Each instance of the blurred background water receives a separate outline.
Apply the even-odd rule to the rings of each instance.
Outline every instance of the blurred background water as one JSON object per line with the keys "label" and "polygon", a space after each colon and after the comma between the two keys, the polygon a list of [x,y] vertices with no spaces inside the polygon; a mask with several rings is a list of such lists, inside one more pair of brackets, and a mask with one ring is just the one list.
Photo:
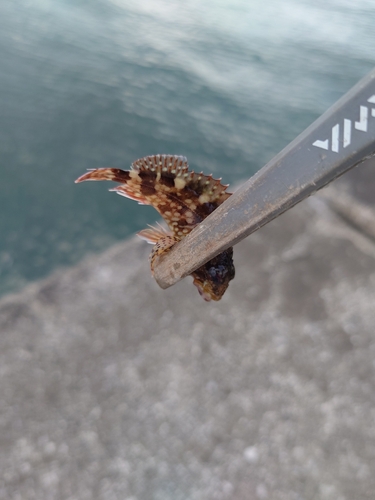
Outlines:
{"label": "blurred background water", "polygon": [[88,168],[111,166],[126,168],[137,158],[151,154],[164,153],[187,155],[191,168],[223,177],[225,182],[234,183],[253,174],[371,69],[375,64],[375,2],[371,0],[267,0],[185,0],[31,0],[1,0],[0,9],[0,294],[16,291],[29,281],[45,276],[57,267],[74,264],[89,252],[98,252],[157,219],[157,212],[108,192],[109,183],[74,185],[74,179]]}

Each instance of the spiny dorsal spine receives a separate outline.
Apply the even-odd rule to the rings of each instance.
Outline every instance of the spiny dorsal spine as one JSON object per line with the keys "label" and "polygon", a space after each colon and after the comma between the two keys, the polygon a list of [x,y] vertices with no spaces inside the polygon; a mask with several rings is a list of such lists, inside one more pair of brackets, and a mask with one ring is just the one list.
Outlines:
{"label": "spiny dorsal spine", "polygon": [[152,172],[158,177],[166,176],[174,178],[180,178],[185,181],[187,187],[192,189],[199,194],[207,194],[207,201],[215,201],[220,204],[228,198],[230,194],[225,192],[228,186],[220,183],[221,179],[213,179],[212,174],[208,176],[202,173],[196,173],[193,171],[189,171],[189,168],[186,157],[182,156],[162,155],[156,155],[137,159],[132,165],[132,169],[137,172]]}

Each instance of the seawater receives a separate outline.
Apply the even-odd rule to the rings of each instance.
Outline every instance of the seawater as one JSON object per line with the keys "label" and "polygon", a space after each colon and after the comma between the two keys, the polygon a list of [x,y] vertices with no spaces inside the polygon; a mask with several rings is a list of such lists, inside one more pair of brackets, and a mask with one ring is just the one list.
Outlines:
{"label": "seawater", "polygon": [[282,0],[185,0],[128,0],[4,0],[0,5],[0,294],[16,291],[26,283],[44,276],[57,267],[74,264],[87,253],[100,251],[158,219],[156,211],[108,193],[109,183],[74,184],[74,179],[88,168],[108,166],[128,168],[133,160],[150,154],[165,153],[186,155],[192,169],[212,173],[230,184],[251,176],[371,69],[375,64],[375,3],[371,0]]}

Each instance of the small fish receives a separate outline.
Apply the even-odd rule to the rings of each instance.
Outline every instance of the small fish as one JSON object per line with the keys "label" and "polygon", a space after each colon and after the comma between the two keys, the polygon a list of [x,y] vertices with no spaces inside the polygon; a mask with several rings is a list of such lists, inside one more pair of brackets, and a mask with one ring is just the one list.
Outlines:
{"label": "small fish", "polygon": [[[232,194],[226,192],[227,186],[209,176],[189,171],[187,160],[184,156],[156,155],[142,158],[135,161],[129,171],[113,168],[103,168],[90,170],[79,178],[75,182],[104,180],[117,181],[120,185],[110,190],[145,205],[151,205],[158,211],[168,225],[169,230],[165,230],[162,226],[145,229],[137,233],[141,238],[154,245],[150,258],[152,274],[156,257],[170,250],[172,246],[183,238]],[[206,301],[215,300],[220,300],[235,274],[233,259],[233,248],[229,248],[192,273],[193,281],[200,294]]]}

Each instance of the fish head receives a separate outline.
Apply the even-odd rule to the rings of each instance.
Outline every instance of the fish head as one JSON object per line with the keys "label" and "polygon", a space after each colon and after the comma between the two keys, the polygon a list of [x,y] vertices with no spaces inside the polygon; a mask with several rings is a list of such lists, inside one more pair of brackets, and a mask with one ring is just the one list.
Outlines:
{"label": "fish head", "polygon": [[197,288],[200,294],[205,301],[216,301],[220,300],[228,287],[229,283],[235,276],[235,270],[233,262],[233,249],[229,248],[196,270],[192,274],[194,280],[193,283]]}

